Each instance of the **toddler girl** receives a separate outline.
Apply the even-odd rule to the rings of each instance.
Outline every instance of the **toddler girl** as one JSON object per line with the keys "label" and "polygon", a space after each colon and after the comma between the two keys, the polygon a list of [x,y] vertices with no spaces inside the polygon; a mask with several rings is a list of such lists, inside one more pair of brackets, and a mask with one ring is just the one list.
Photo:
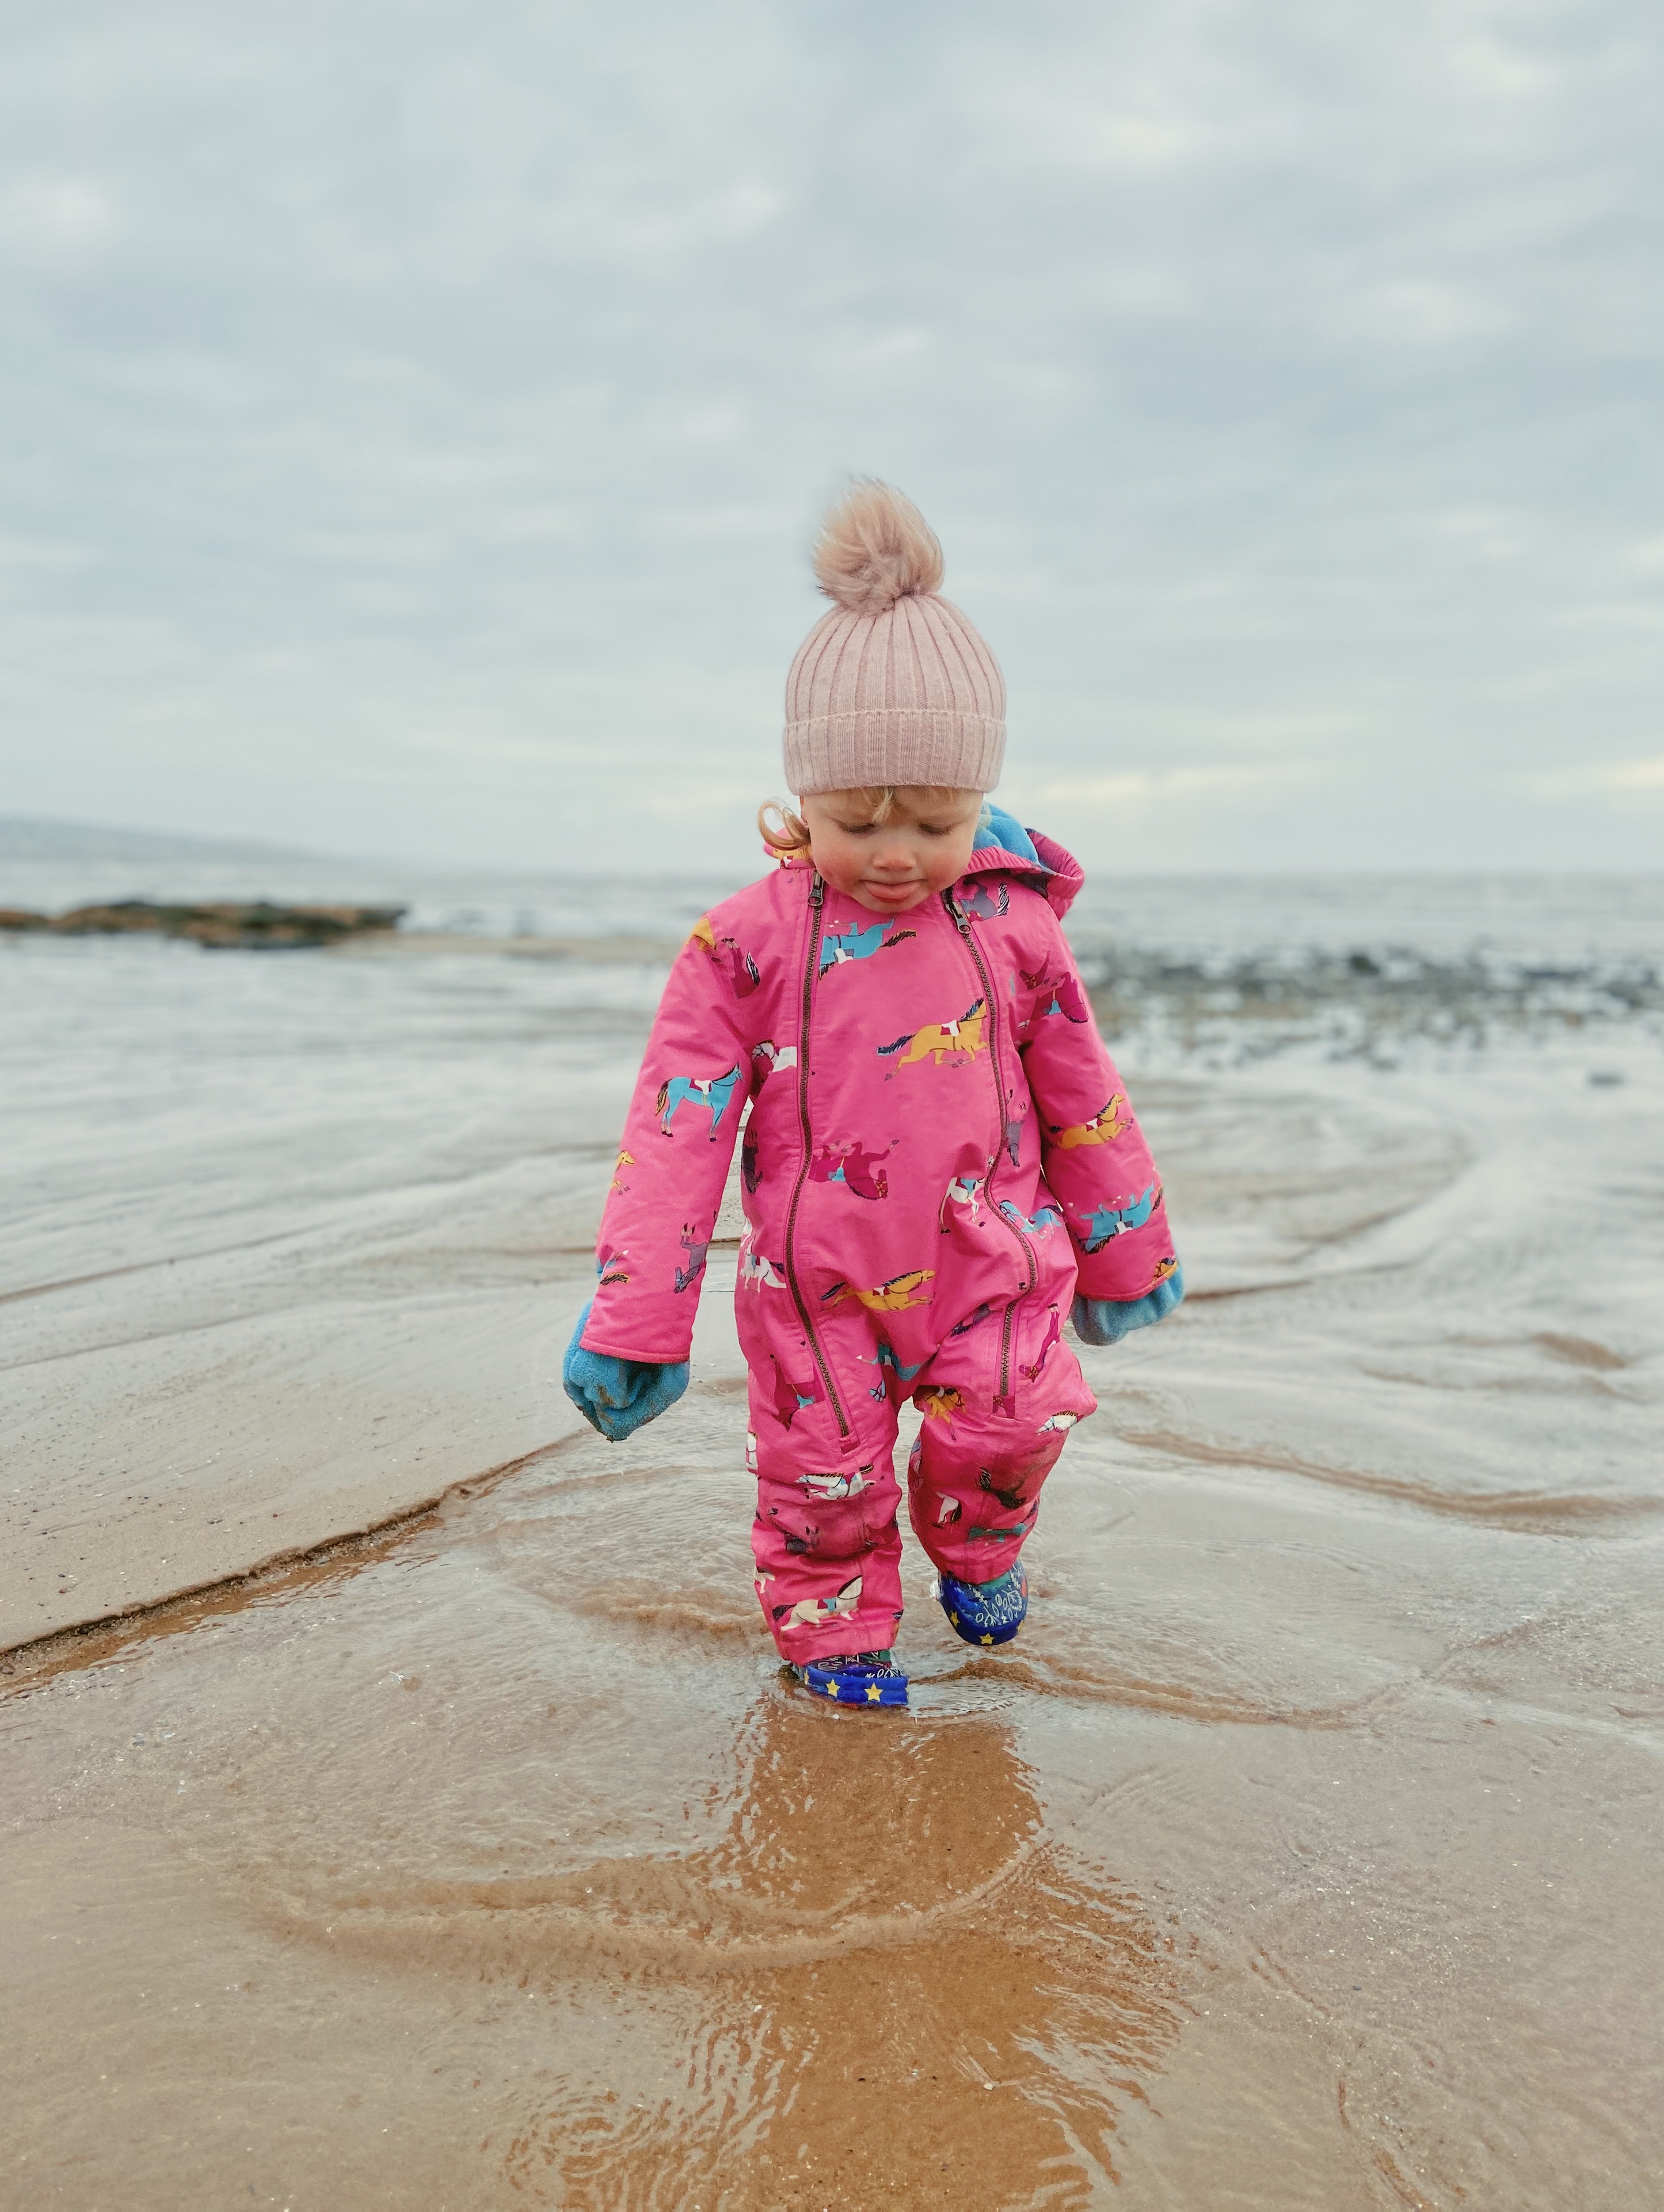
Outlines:
{"label": "toddler girl", "polygon": [[1099,1346],[1163,1316],[1183,1297],[1155,1167],[1093,1018],[1060,924],[1083,879],[1063,848],[983,803],[1002,766],[1005,694],[998,664],[963,614],[940,596],[941,550],[915,507],[884,484],[859,484],[827,520],[814,566],[833,606],[805,641],[788,677],[785,771],[802,811],[764,824],[780,866],[700,920],[671,974],[637,1085],[598,1241],[599,1285],[567,1352],[566,1389],[603,1434],[622,1440],[685,1389],[695,1305],[746,1100],[736,1320],[750,1377],[748,1462],[756,1476],[756,1587],[780,1655],[814,1692],[852,1704],[904,1704],[907,1678],[890,1656],[902,1609],[894,1447],[904,1396],[924,1415],[908,1467],[908,1514],[956,1633],[979,1647],[1009,1641],[1027,1611],[1021,1552],[1068,1429],[1096,1408],[1062,1327]]}

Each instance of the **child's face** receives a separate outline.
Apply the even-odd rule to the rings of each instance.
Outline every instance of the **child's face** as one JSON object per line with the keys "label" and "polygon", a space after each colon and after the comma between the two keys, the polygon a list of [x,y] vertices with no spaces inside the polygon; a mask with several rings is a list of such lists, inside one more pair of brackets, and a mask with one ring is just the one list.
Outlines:
{"label": "child's face", "polygon": [[873,822],[871,794],[859,791],[805,795],[799,802],[803,821],[811,833],[812,862],[827,882],[871,912],[884,914],[906,912],[948,888],[963,874],[969,861],[982,804],[981,793],[897,787],[884,821]]}

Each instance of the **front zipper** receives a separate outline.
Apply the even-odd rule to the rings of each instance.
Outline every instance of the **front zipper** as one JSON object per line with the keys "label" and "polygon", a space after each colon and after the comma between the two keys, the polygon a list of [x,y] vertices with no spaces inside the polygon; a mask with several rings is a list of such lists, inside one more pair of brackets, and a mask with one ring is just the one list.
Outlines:
{"label": "front zipper", "polygon": [[982,987],[988,1022],[989,1061],[996,1095],[997,1138],[985,1186],[991,1210],[1015,1237],[1024,1258],[1028,1279],[1017,1299],[1007,1306],[1002,1325],[999,1370],[999,1399],[1011,1400],[1010,1368],[1016,1304],[1033,1291],[1038,1279],[1037,1261],[1029,1236],[996,1206],[993,1196],[993,1175],[1005,1140],[1007,1101],[1004,1094],[999,1063],[997,1006],[991,979],[965,913],[950,888],[942,894],[944,904],[970,953]]}
{"label": "front zipper", "polygon": [[799,1054],[799,1107],[803,1152],[801,1164],[789,1207],[786,1230],[785,1263],[789,1288],[836,1419],[841,1437],[847,1439],[852,1432],[803,1295],[795,1267],[795,1228],[799,1202],[809,1176],[812,1141],[809,1101],[809,1055],[811,1019],[821,941],[824,882],[817,871],[810,894],[811,921],[808,953],[804,974]]}

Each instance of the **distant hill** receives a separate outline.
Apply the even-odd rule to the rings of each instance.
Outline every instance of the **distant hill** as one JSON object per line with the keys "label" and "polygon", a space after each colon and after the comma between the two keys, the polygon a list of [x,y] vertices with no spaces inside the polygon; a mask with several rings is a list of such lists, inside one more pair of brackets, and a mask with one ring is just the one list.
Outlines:
{"label": "distant hill", "polygon": [[326,858],[307,849],[264,842],[215,838],[127,829],[58,819],[0,815],[0,863],[104,861],[143,865],[213,861],[259,866],[280,863],[313,862]]}

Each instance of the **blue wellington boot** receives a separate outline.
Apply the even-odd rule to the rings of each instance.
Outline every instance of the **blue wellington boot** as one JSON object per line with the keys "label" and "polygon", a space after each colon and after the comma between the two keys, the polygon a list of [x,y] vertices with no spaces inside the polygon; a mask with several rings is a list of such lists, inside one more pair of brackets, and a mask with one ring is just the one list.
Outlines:
{"label": "blue wellington boot", "polygon": [[1027,1613],[1028,1588],[1025,1571],[1020,1563],[997,1579],[983,1583],[969,1583],[943,1571],[938,1574],[934,1592],[956,1634],[968,1644],[982,1647],[998,1646],[1013,1639]]}
{"label": "blue wellington boot", "polygon": [[815,1694],[845,1705],[859,1706],[905,1706],[908,1698],[908,1680],[904,1671],[894,1665],[890,1650],[836,1656],[792,1665],[791,1673]]}

